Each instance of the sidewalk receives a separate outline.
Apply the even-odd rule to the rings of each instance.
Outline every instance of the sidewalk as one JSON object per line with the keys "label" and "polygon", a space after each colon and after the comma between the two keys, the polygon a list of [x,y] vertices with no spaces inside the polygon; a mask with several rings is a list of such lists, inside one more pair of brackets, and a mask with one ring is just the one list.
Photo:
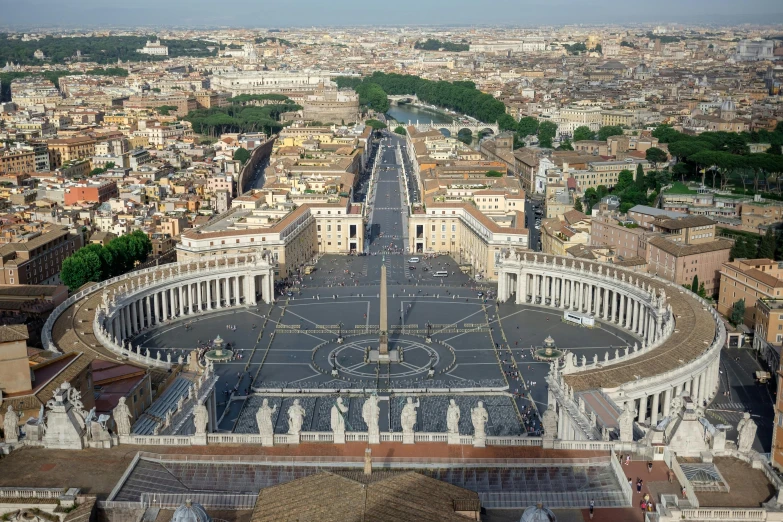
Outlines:
{"label": "sidewalk", "polygon": [[[648,472],[646,461],[633,461],[627,466],[623,463],[623,469],[627,477],[632,479],[633,493],[632,508],[595,508],[593,522],[625,522],[644,521],[644,516],[639,506],[645,493],[648,493],[655,506],[659,501],[659,495],[663,492],[676,492],[679,496],[681,487],[675,476],[672,483],[668,483],[668,468],[663,461],[654,461],[652,472]],[[636,493],[636,482],[639,477],[643,480],[642,493]],[[582,512],[585,521],[590,521],[589,512],[586,507]]]}

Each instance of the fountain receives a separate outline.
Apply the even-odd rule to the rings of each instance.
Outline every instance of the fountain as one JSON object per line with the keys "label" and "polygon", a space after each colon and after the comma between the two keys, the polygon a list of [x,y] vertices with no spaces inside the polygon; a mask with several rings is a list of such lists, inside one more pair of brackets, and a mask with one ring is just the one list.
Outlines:
{"label": "fountain", "polygon": [[227,362],[233,360],[233,351],[228,349],[224,348],[225,341],[218,335],[212,343],[213,348],[211,350],[207,351],[204,357],[206,361],[212,361],[213,363],[222,362]]}
{"label": "fountain", "polygon": [[534,359],[545,362],[551,362],[559,359],[563,356],[564,352],[563,350],[557,348],[554,340],[551,336],[547,336],[542,345],[544,346],[536,347],[533,354]]}

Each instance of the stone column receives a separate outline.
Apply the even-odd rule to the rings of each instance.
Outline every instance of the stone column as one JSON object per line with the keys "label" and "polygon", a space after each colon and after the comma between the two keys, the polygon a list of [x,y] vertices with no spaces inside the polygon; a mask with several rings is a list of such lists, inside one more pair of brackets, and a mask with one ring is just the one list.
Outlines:
{"label": "stone column", "polygon": [[198,303],[198,307],[199,311],[204,311],[205,309],[204,302],[204,298],[202,290],[202,286],[204,283],[203,281],[199,281],[196,283],[197,285]]}
{"label": "stone column", "polygon": [[640,423],[644,422],[646,415],[648,396],[642,396],[644,397],[640,398],[640,402],[638,414],[638,422]]}
{"label": "stone column", "polygon": [[664,391],[663,409],[662,413],[664,417],[668,416],[670,413],[670,409],[672,389],[671,386]]}
{"label": "stone column", "polygon": [[688,378],[683,384],[683,386],[682,390],[686,392],[687,396],[691,394],[691,383],[692,379]]}
{"label": "stone column", "polygon": [[177,296],[177,306],[178,314],[181,316],[185,315],[184,300],[184,285],[180,284],[177,288],[178,289]]}
{"label": "stone column", "polygon": [[533,276],[534,280],[534,285],[533,300],[534,304],[538,298],[541,297],[540,290],[541,292],[540,276],[536,272]]}
{"label": "stone column", "polygon": [[639,319],[639,303],[634,298],[632,301],[632,321],[631,328],[634,333],[638,333]]}
{"label": "stone column", "polygon": [[706,384],[706,372],[702,371],[697,377],[698,381],[698,405],[701,406],[706,396],[705,392]]}
{"label": "stone column", "polygon": [[169,303],[170,299],[170,289],[168,288],[163,291],[162,296],[162,302],[163,308],[162,313],[163,321],[167,321],[170,316],[170,307]]}
{"label": "stone column", "polygon": [[152,296],[147,296],[143,299],[145,299],[146,310],[147,324],[148,327],[152,326],[153,318],[152,310],[152,306],[151,299],[152,301]]}
{"label": "stone column", "polygon": [[188,306],[190,310],[190,314],[194,314],[196,309],[196,302],[195,296],[196,292],[195,283],[188,283],[186,287],[187,296],[188,300]]}
{"label": "stone column", "polygon": [[238,306],[241,304],[240,285],[240,280],[239,282],[240,276],[236,275],[234,279],[235,279],[234,288],[235,286],[235,305]]}
{"label": "stone column", "polygon": [[651,426],[655,426],[658,421],[658,413],[660,396],[660,392],[656,392],[653,396],[651,415]]}
{"label": "stone column", "polygon": [[626,304],[625,311],[626,315],[625,320],[624,327],[629,330],[632,330],[633,312],[633,299],[629,296],[625,296]]}
{"label": "stone column", "polygon": [[209,278],[206,282],[207,309],[210,310],[214,309],[213,308],[212,295],[212,286],[213,280]]}
{"label": "stone column", "polygon": [[583,309],[583,286],[581,282],[576,282],[576,310],[581,313]]}

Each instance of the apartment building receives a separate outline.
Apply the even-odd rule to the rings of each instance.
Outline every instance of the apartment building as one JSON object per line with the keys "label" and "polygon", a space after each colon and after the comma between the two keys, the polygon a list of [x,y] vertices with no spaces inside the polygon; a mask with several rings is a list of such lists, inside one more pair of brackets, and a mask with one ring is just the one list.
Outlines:
{"label": "apartment building", "polygon": [[65,163],[85,158],[89,158],[95,155],[95,150],[96,140],[89,137],[75,137],[71,138],[54,139],[46,141],[49,151],[51,168],[56,168],[60,167]]}
{"label": "apartment building", "polygon": [[722,239],[716,239],[715,222],[703,216],[690,216],[674,219],[659,215],[651,224],[652,231],[659,234],[648,240],[647,262],[648,272],[662,277],[679,285],[691,284],[694,276],[698,277],[699,282],[704,284],[707,295],[714,295],[718,293],[720,282],[720,272],[722,264],[728,261],[733,241]]}
{"label": "apartment building", "polygon": [[722,265],[720,273],[720,290],[718,304],[718,311],[726,316],[730,315],[733,305],[740,299],[745,299],[745,323],[750,329],[755,329],[759,313],[756,306],[758,300],[775,300],[783,298],[783,263],[767,259],[735,259]]}
{"label": "apartment building", "polygon": [[18,241],[0,246],[0,284],[16,285],[35,284],[58,284],[62,261],[83,245],[83,239],[81,234],[73,233],[66,227],[55,227],[47,231],[29,234]]}
{"label": "apartment building", "polygon": [[576,210],[571,210],[562,214],[562,218],[558,217],[544,220],[541,226],[541,234],[542,250],[544,253],[564,256],[569,248],[579,245],[587,245],[590,243],[591,227],[591,218],[583,213]]}
{"label": "apartment building", "polygon": [[36,171],[36,156],[34,150],[4,150],[0,152],[0,175],[9,174],[31,173]]}
{"label": "apartment building", "polygon": [[102,203],[112,198],[118,197],[119,193],[117,185],[115,181],[99,181],[101,182],[87,181],[89,182],[80,183],[65,187],[64,200],[64,205],[71,205],[82,202]]}

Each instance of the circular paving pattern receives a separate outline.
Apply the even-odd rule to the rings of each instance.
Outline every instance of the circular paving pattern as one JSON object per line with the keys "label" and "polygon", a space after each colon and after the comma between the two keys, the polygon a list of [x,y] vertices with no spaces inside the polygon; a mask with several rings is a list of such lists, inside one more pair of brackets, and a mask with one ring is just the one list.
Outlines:
{"label": "circular paving pattern", "polygon": [[357,336],[355,337],[346,337],[344,343],[329,342],[319,346],[313,354],[313,360],[317,368],[324,373],[330,373],[335,366],[341,378],[358,379],[373,379],[377,377],[379,370],[382,375],[389,375],[396,378],[426,378],[431,367],[437,374],[447,371],[456,363],[453,348],[443,343],[435,342],[428,345],[423,338],[415,336],[396,336],[389,339],[389,352],[402,350],[402,361],[385,365],[368,362],[367,355],[369,351],[378,348],[379,342],[377,336]]}

